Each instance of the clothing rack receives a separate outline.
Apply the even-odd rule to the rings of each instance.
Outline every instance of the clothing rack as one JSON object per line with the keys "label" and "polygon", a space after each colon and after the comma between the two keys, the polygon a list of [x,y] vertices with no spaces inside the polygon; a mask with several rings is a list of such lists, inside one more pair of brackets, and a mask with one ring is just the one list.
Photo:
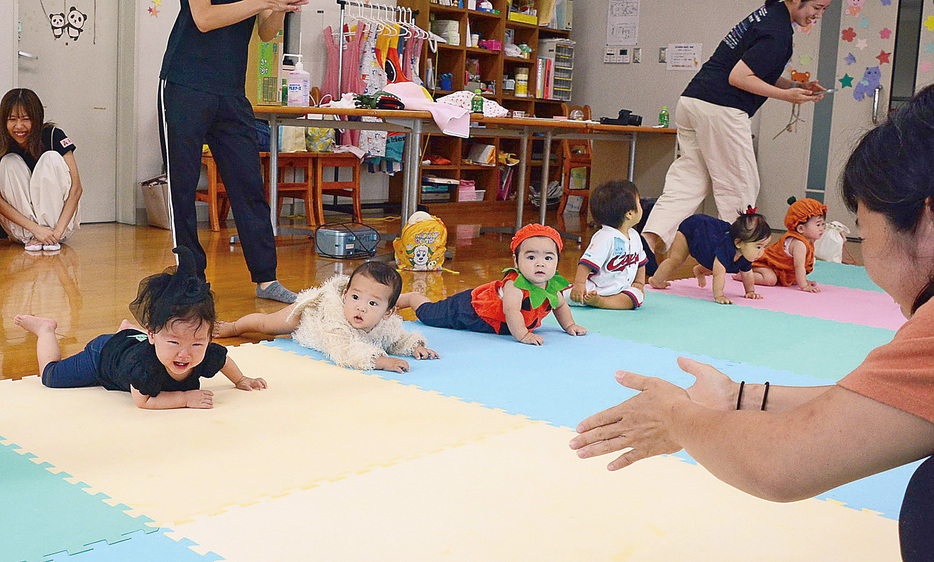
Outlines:
{"label": "clothing rack", "polygon": [[337,89],[340,94],[342,87],[344,34],[343,30],[345,23],[345,11],[347,5],[363,8],[375,8],[379,10],[385,10],[392,14],[400,13],[400,9],[411,15],[415,16],[419,14],[419,10],[410,10],[406,8],[395,7],[366,0],[336,0],[336,3],[340,5],[339,33],[338,54],[338,69],[339,67]]}

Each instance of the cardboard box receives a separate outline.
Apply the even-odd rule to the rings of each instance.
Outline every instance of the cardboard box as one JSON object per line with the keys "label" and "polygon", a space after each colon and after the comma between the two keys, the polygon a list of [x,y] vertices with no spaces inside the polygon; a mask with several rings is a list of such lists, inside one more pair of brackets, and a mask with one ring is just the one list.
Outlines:
{"label": "cardboard box", "polygon": [[144,196],[147,216],[148,225],[168,230],[171,230],[169,204],[168,185],[165,175],[142,182],[140,185]]}
{"label": "cardboard box", "polygon": [[260,40],[257,30],[255,26],[249,45],[246,79],[246,95],[252,105],[281,105],[281,79],[279,75],[282,56],[283,34],[281,30],[271,41],[265,42]]}

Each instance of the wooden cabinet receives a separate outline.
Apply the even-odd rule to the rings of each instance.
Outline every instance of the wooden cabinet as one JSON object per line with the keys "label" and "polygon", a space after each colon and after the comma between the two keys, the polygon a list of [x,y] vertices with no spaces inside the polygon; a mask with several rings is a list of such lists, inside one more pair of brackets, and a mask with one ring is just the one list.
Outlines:
{"label": "wooden cabinet", "polygon": [[[490,0],[496,13],[434,3],[428,0],[398,0],[398,5],[417,10],[416,23],[424,29],[440,30],[445,29],[457,39],[449,44],[438,44],[435,53],[427,47],[421,58],[421,75],[428,87],[427,72],[434,73],[434,85],[429,90],[436,99],[452,92],[478,87],[471,81],[476,79],[483,85],[484,97],[495,101],[511,111],[522,111],[528,116],[549,117],[562,114],[563,108],[561,101],[535,98],[537,79],[537,57],[540,38],[569,38],[569,32],[511,20],[508,16],[510,0]],[[482,166],[465,161],[475,143],[493,145],[497,152],[519,153],[519,139],[495,139],[473,131],[470,140],[440,135],[424,135],[420,148],[423,162],[429,158],[438,163],[422,164],[420,172],[421,177],[434,176],[451,180],[473,180],[476,190],[484,192],[482,201],[469,205],[495,204],[501,178],[499,167]],[[469,204],[460,200],[457,186],[451,181],[449,191],[445,192],[436,187],[420,194],[420,202],[427,205],[448,203]],[[525,44],[529,49],[528,58],[505,56],[503,50],[508,35],[516,45]],[[517,74],[528,73],[527,96],[516,96],[515,85],[509,90],[503,89],[508,80],[515,84]],[[481,41],[498,41],[499,50],[481,48],[471,43],[471,35],[478,36]],[[534,169],[542,164],[530,157],[529,181],[539,181]],[[536,149],[541,152],[541,141],[529,143],[530,153]],[[445,74],[450,76],[450,88],[442,88],[442,78]],[[397,187],[391,190],[391,196],[401,192]],[[556,145],[551,153],[559,153]],[[465,7],[469,0],[462,0]]]}

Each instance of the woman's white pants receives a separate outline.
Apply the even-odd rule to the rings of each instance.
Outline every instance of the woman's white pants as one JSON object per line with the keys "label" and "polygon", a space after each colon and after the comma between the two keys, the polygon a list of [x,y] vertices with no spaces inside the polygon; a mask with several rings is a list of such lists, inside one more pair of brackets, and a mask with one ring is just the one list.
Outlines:
{"label": "woman's white pants", "polygon": [[669,249],[682,220],[695,213],[708,193],[712,190],[720,219],[732,223],[747,205],[754,205],[761,185],[753,146],[750,116],[742,110],[717,105],[689,97],[680,97],[676,111],[677,138],[682,155],[671,165],[667,173],[663,192],[652,209],[643,231],[655,233]]}
{"label": "woman's white pants", "polygon": [[[23,215],[40,225],[54,228],[61,215],[72,186],[70,171],[63,157],[55,151],[46,151],[40,156],[32,173],[19,154],[8,153],[0,159],[0,196]],[[10,237],[25,244],[33,239],[32,233],[0,214],[0,224]],[[66,228],[61,239],[63,241],[80,227],[79,214],[76,210],[75,215]]]}

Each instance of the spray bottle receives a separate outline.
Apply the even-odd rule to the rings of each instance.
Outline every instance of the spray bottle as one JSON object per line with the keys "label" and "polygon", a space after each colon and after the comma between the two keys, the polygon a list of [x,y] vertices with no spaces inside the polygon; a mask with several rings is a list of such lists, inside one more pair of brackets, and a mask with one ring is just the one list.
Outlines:
{"label": "spray bottle", "polygon": [[309,106],[310,76],[308,72],[304,71],[301,59],[301,55],[285,55],[297,58],[294,69],[288,74],[287,83],[288,96],[287,99],[287,105],[291,107],[304,107]]}

